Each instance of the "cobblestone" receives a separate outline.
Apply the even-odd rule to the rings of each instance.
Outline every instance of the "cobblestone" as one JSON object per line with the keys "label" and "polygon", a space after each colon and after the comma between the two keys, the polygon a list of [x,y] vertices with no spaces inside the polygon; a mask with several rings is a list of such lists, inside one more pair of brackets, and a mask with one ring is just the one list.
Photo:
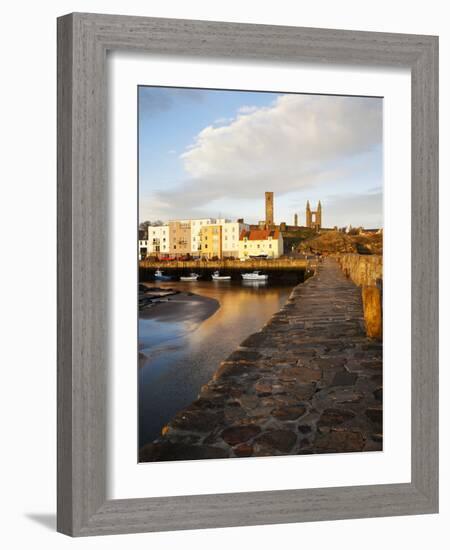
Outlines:
{"label": "cobblestone", "polygon": [[258,333],[251,335],[221,364],[210,382],[203,386],[197,400],[176,415],[163,430],[159,439],[140,450],[140,461],[150,461],[346,452],[382,450],[382,343],[366,338],[360,289],[343,274],[335,260],[329,258],[320,264],[314,276],[294,288],[287,302]]}

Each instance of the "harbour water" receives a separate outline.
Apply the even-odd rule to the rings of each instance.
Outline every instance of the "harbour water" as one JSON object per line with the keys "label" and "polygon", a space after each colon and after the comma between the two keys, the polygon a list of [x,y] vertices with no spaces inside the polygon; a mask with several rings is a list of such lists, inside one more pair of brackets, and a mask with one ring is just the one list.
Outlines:
{"label": "harbour water", "polygon": [[249,335],[259,330],[276,311],[284,304],[292,289],[292,284],[269,283],[264,284],[227,281],[216,282],[200,280],[192,283],[172,282],[154,282],[160,288],[171,288],[181,292],[164,303],[159,303],[139,313],[139,347],[140,355],[139,378],[139,445],[143,446],[159,436],[162,428],[177,412],[192,402],[197,396],[202,385],[209,381],[220,363]]}

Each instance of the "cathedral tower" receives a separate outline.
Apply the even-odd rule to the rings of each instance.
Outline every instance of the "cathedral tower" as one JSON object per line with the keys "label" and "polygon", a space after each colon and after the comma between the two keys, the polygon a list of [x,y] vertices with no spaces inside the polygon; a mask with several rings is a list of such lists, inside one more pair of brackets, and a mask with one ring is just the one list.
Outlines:
{"label": "cathedral tower", "polygon": [[274,224],[274,211],[273,192],[265,192],[265,221],[266,225],[270,226]]}
{"label": "cathedral tower", "polygon": [[312,211],[310,207],[309,201],[307,201],[306,208],[306,227],[313,228],[317,230],[321,229],[322,225],[322,210],[321,203],[319,200],[316,212]]}

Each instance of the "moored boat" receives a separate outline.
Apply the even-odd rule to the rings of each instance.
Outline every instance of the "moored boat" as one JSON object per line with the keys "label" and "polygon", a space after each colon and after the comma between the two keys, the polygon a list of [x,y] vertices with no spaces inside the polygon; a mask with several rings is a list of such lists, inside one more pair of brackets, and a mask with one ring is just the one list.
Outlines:
{"label": "moored boat", "polygon": [[197,281],[198,277],[199,279],[199,274],[194,273],[190,273],[190,275],[188,276],[182,276],[180,277],[180,281]]}
{"label": "moored boat", "polygon": [[231,276],[227,276],[223,275],[221,276],[219,271],[215,271],[212,276],[212,280],[217,281],[227,281],[231,280]]}
{"label": "moored boat", "polygon": [[165,275],[164,275],[162,271],[158,269],[156,271],[154,276],[156,280],[171,280],[171,276]]}
{"label": "moored boat", "polygon": [[264,281],[268,280],[268,276],[267,274],[263,274],[262,275],[260,271],[254,271],[250,273],[243,273],[242,275],[242,279],[246,281]]}

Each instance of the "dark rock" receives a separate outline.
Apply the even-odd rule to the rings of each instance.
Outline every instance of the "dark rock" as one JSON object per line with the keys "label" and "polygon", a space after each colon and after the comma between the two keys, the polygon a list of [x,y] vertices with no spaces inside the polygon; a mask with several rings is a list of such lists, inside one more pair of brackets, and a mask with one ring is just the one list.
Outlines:
{"label": "dark rock", "polygon": [[[250,348],[262,346],[267,343],[267,337],[262,331],[251,335],[243,342],[242,342],[241,346],[244,347]],[[267,346],[268,347],[272,347],[270,343],[270,341]]]}
{"label": "dark rock", "polygon": [[280,380],[294,380],[300,383],[308,383],[320,380],[322,374],[321,370],[317,369],[313,369],[305,367],[298,366],[296,367],[290,367],[282,369],[280,375]]}
{"label": "dark rock", "polygon": [[273,384],[272,380],[268,379],[261,379],[256,383],[255,388],[256,391],[260,396],[269,395],[272,393],[272,384]]}
{"label": "dark rock", "polygon": [[255,440],[255,450],[257,450],[263,454],[275,454],[276,451],[287,453],[293,448],[297,440],[296,434],[288,430],[272,430],[264,433]]}
{"label": "dark rock", "polygon": [[365,441],[364,437],[360,432],[341,429],[338,428],[332,429],[327,433],[323,434],[318,434],[313,444],[319,452],[353,452],[362,451],[364,447]]}
{"label": "dark rock", "polygon": [[241,362],[226,361],[222,362],[219,368],[213,376],[213,380],[225,379],[230,377],[234,377],[241,376],[245,374],[249,374],[254,372],[257,370],[257,366],[255,363],[240,361]]}
{"label": "dark rock", "polygon": [[340,404],[351,403],[359,403],[362,399],[364,397],[362,393],[351,388],[346,388],[342,388],[334,389],[327,393],[325,393],[324,397],[330,399],[336,403]]}
{"label": "dark rock", "polygon": [[235,351],[228,357],[229,362],[230,361],[239,361],[243,360],[248,361],[255,361],[263,357],[262,356],[258,351],[252,350],[246,350],[240,349]]}
{"label": "dark rock", "polygon": [[248,395],[244,394],[239,397],[239,401],[242,407],[246,408],[247,409],[253,409],[257,407],[260,401],[260,400],[257,396],[253,395]]}
{"label": "dark rock", "polygon": [[279,407],[271,411],[272,416],[280,420],[294,420],[305,414],[307,407],[299,405],[300,406],[293,406]]}
{"label": "dark rock", "polygon": [[208,412],[204,410],[186,409],[176,415],[169,425],[169,433],[171,428],[189,431],[195,431],[206,432],[214,429],[223,422],[224,416],[223,410],[215,412]]}
{"label": "dark rock", "polygon": [[234,454],[238,457],[248,457],[252,456],[253,452],[253,446],[246,443],[243,443],[233,448]]}
{"label": "dark rock", "polygon": [[381,424],[382,422],[382,408],[378,407],[371,407],[373,408],[368,408],[365,413],[368,418],[375,423],[377,423]]}
{"label": "dark rock", "polygon": [[193,402],[191,405],[192,408],[196,408],[204,410],[209,409],[222,408],[224,405],[224,400],[222,396],[218,396],[213,399],[200,398]]}
{"label": "dark rock", "polygon": [[375,374],[371,376],[371,380],[377,384],[377,385],[381,385],[382,383],[382,374]]}
{"label": "dark rock", "polygon": [[246,418],[247,414],[245,410],[239,406],[240,407],[230,406],[226,406],[224,409],[224,424],[234,424],[238,420]]}
{"label": "dark rock", "polygon": [[383,391],[381,387],[379,388],[377,388],[373,393],[374,397],[376,400],[381,402],[382,401]]}
{"label": "dark rock", "polygon": [[325,409],[318,422],[318,426],[334,426],[345,422],[355,417],[355,413],[349,410],[333,409]]}
{"label": "dark rock", "polygon": [[245,426],[233,426],[225,429],[221,434],[222,437],[225,442],[232,446],[234,446],[247,441],[253,438],[261,432],[261,427],[254,425],[247,425]]}
{"label": "dark rock", "polygon": [[304,384],[300,385],[296,384],[296,385],[291,391],[292,395],[299,401],[307,401],[311,398],[315,391],[316,386],[315,382],[310,384]]}
{"label": "dark rock", "polygon": [[307,425],[301,425],[297,427],[299,428],[298,429],[301,433],[306,434],[311,432],[312,430],[311,426]]}
{"label": "dark rock", "polygon": [[334,386],[347,386],[354,385],[358,377],[358,375],[353,373],[348,372],[347,370],[343,370],[336,373],[333,379],[332,384]]}

